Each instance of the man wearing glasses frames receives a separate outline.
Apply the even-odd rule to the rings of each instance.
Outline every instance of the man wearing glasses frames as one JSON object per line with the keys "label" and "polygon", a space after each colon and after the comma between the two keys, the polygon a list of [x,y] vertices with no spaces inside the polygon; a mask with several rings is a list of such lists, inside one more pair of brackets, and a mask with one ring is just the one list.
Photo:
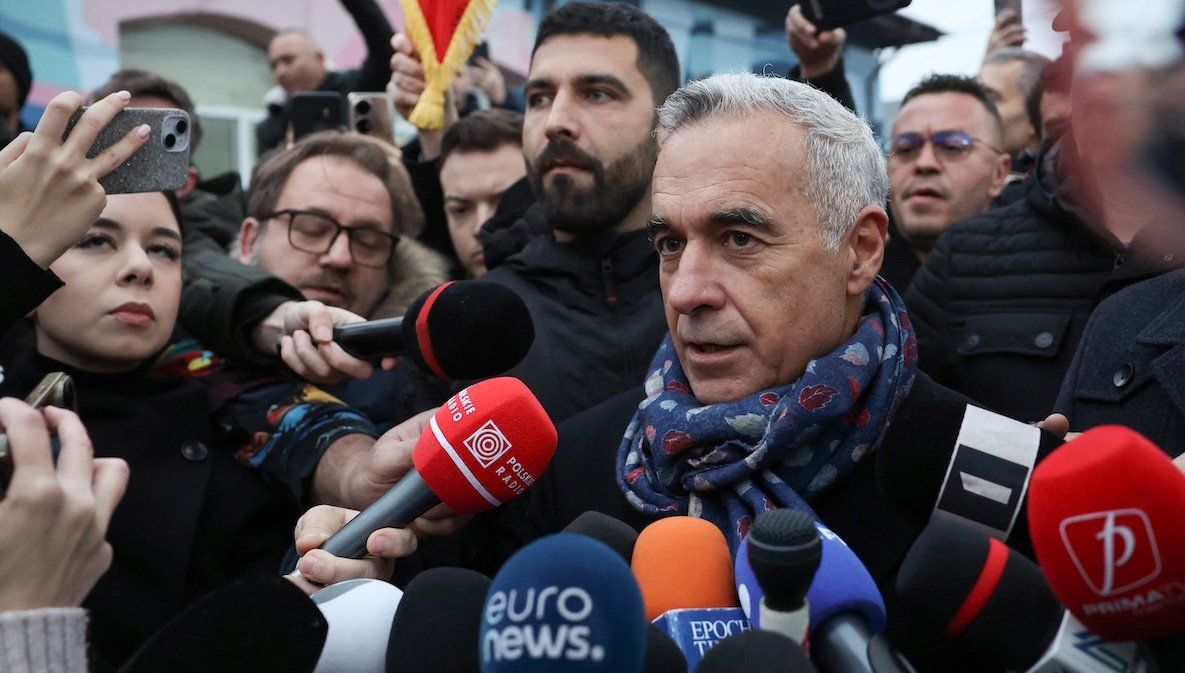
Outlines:
{"label": "man wearing glasses frames", "polygon": [[1010,158],[1002,151],[1003,127],[999,114],[984,88],[972,78],[947,75],[932,75],[907,93],[893,126],[889,149],[888,166],[891,189],[890,206],[898,228],[919,258],[924,260],[938,238],[953,222],[984,212],[991,201],[1003,188],[1010,168]]}

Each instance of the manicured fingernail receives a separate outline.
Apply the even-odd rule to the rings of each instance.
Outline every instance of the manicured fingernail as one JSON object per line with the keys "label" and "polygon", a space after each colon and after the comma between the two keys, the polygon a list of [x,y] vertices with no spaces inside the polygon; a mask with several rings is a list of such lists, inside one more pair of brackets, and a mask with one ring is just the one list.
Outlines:
{"label": "manicured fingernail", "polygon": [[118,92],[117,91],[116,95],[120,100],[125,102],[129,101],[131,97],[131,93],[126,90],[122,90]]}
{"label": "manicured fingernail", "polygon": [[146,138],[149,136],[151,129],[150,125],[144,124],[136,128],[137,133],[140,138]]}

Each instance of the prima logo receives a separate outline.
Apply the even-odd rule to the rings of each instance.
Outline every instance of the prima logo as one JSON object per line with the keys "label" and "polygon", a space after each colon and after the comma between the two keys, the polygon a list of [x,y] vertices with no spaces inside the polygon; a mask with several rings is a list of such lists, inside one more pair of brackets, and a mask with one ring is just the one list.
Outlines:
{"label": "prima logo", "polygon": [[590,593],[579,587],[548,586],[540,589],[530,588],[523,590],[495,591],[488,599],[482,619],[487,627],[482,640],[483,661],[489,662],[521,660],[583,661],[600,662],[606,657],[605,647],[591,643],[592,631],[586,621],[593,611],[594,603]]}
{"label": "prima logo", "polygon": [[1129,591],[1155,580],[1161,572],[1161,560],[1151,524],[1146,513],[1138,509],[1122,509],[1085,514],[1065,519],[1060,526],[1061,537],[1072,560],[1090,589],[1100,596],[1111,596]]}
{"label": "prima logo", "polygon": [[512,445],[491,418],[481,426],[463,442],[482,468],[488,468],[512,448]]}

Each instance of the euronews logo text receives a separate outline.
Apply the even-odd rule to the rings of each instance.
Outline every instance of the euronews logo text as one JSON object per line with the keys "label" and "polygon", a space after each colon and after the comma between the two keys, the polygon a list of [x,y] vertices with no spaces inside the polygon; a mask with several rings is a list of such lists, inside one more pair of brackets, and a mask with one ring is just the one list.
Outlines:
{"label": "euronews logo text", "polygon": [[582,623],[592,614],[594,603],[588,592],[578,587],[549,586],[539,589],[496,591],[490,596],[485,609],[484,620],[488,628],[482,642],[483,660],[496,662],[522,659],[564,661],[602,661],[605,656],[604,646],[590,643],[592,634],[589,625]]}

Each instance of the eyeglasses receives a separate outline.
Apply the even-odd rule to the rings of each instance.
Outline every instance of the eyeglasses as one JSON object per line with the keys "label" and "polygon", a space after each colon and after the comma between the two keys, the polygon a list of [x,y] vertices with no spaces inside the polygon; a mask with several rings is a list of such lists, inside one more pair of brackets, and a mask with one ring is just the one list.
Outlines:
{"label": "eyeglasses", "polygon": [[343,232],[347,235],[350,254],[356,264],[369,267],[384,267],[390,259],[393,249],[399,240],[398,236],[375,228],[366,226],[354,227],[343,225],[330,216],[321,213],[291,209],[285,209],[266,215],[265,219],[272,219],[284,216],[288,218],[288,241],[292,247],[303,252],[321,254],[328,252]]}
{"label": "eyeglasses", "polygon": [[935,156],[942,161],[958,161],[968,156],[976,144],[984,146],[997,154],[1003,154],[1001,150],[986,142],[963,131],[955,130],[934,132],[927,137],[917,133],[903,133],[893,137],[889,150],[889,160],[903,163],[915,161],[927,142],[931,143]]}

